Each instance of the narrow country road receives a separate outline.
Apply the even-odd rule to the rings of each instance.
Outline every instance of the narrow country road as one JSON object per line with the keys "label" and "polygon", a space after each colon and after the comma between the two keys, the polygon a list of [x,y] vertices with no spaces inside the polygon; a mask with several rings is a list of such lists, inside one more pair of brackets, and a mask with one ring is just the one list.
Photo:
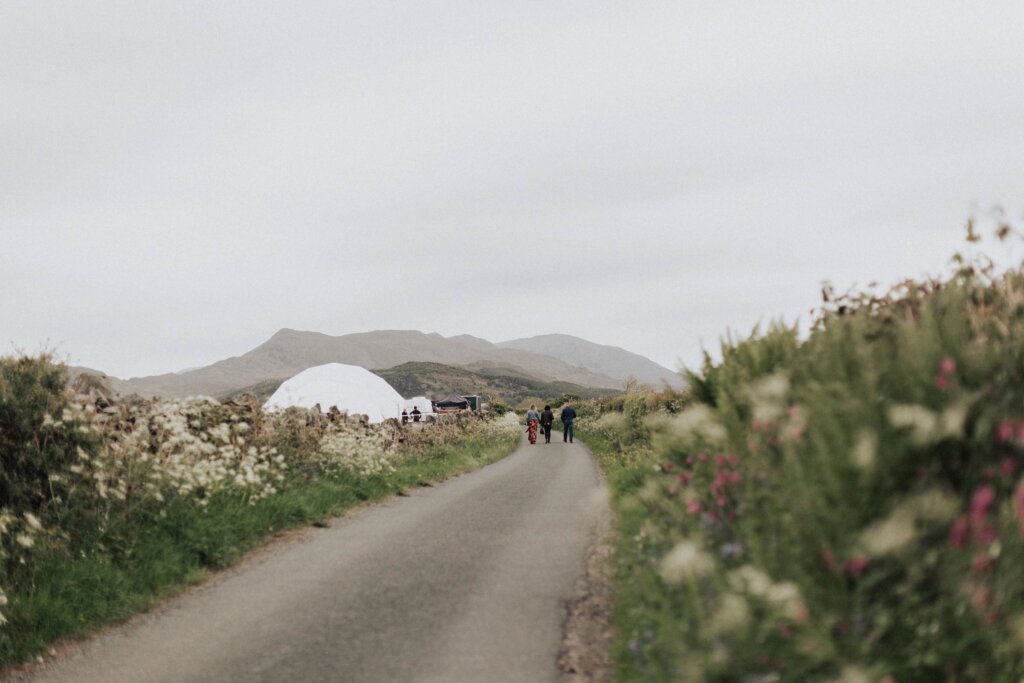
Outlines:
{"label": "narrow country road", "polygon": [[507,459],[434,488],[423,488],[314,531],[300,542],[263,552],[237,572],[191,592],[153,613],[74,647],[30,680],[109,683],[124,681],[332,681],[544,682],[560,680],[557,664],[566,601],[574,596],[575,583],[584,571],[585,553],[601,505],[597,469],[582,445],[563,445],[557,433],[551,444],[523,445]]}

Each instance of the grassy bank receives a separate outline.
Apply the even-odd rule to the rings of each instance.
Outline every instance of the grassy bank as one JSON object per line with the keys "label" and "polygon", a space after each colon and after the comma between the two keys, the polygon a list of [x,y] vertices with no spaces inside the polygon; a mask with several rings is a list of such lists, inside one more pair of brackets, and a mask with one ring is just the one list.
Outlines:
{"label": "grassy bank", "polygon": [[[104,422],[95,421],[96,411],[78,411],[61,391],[59,370],[44,359],[6,360],[0,390],[0,419],[9,448],[4,457],[3,565],[4,623],[0,630],[0,664],[14,664],[29,658],[60,639],[79,635],[145,610],[161,599],[239,560],[247,552],[283,530],[321,522],[366,501],[373,501],[488,464],[512,452],[518,441],[518,425],[513,421],[466,421],[413,431],[394,427],[392,432],[359,423],[308,415],[267,416],[252,406],[244,408],[217,405],[124,408]],[[193,461],[165,444],[187,441],[185,434],[197,436]],[[160,417],[181,415],[184,410],[188,418],[174,435],[160,431],[169,421]],[[139,439],[121,439],[129,425],[140,423],[147,416]],[[224,457],[211,468],[211,458]]]}
{"label": "grassy bank", "polygon": [[999,275],[967,265],[944,281],[907,282],[889,293],[850,296],[829,303],[805,339],[784,325],[723,345],[721,362],[707,361],[685,396],[634,395],[582,405],[579,430],[607,473],[618,518],[615,671],[619,681],[1017,681],[1024,675],[1024,424],[1024,272]]}

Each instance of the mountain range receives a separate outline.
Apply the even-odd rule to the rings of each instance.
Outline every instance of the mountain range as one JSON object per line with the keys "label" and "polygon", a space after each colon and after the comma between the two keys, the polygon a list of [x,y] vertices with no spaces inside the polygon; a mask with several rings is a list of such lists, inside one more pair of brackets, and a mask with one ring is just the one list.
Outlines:
{"label": "mountain range", "polygon": [[206,366],[180,372],[128,379],[108,378],[112,389],[121,394],[137,393],[146,396],[224,395],[268,381],[286,379],[309,367],[331,362],[347,363],[373,370],[383,370],[411,362],[437,363],[471,370],[523,375],[547,382],[564,382],[591,388],[620,389],[629,377],[654,386],[682,386],[682,380],[678,374],[642,356],[616,347],[601,345],[566,335],[547,335],[498,343],[467,335],[448,337],[414,331],[391,330],[333,336],[316,332],[282,329],[261,345],[240,356],[225,359]]}

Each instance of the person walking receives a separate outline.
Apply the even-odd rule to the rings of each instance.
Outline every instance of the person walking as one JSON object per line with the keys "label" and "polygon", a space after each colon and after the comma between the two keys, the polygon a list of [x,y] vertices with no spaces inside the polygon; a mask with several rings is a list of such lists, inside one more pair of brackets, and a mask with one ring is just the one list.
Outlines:
{"label": "person walking", "polygon": [[536,406],[532,404],[526,414],[528,438],[530,444],[536,444],[540,415],[536,410]]}
{"label": "person walking", "polygon": [[563,424],[563,442],[573,443],[574,433],[574,421],[576,418],[576,412],[570,403],[566,403],[561,412],[560,417]]}
{"label": "person walking", "polygon": [[551,432],[554,419],[554,415],[549,405],[545,405],[544,410],[540,416],[540,423],[545,439],[545,443],[550,443],[551,439]]}

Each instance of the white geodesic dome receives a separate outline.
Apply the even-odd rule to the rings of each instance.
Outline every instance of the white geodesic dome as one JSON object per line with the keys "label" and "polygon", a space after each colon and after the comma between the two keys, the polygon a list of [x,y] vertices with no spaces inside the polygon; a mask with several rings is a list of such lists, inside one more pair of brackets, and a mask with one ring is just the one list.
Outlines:
{"label": "white geodesic dome", "polygon": [[289,407],[313,408],[317,403],[325,413],[332,405],[351,414],[366,414],[371,423],[379,423],[390,418],[399,419],[404,405],[404,399],[384,380],[362,367],[337,363],[332,363],[306,369],[284,382],[263,406],[269,411],[282,410]]}

